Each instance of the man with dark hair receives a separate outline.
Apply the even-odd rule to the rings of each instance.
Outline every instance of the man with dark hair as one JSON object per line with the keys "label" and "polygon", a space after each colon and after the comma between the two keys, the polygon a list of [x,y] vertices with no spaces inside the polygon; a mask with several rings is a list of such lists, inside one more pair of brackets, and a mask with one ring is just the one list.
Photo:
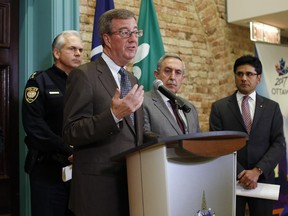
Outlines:
{"label": "man with dark hair", "polygon": [[[245,55],[236,60],[234,66],[234,74],[237,91],[232,95],[217,101],[213,103],[210,115],[210,130],[214,131],[229,130],[246,132],[249,136],[246,146],[237,151],[237,179],[242,187],[249,190],[257,188],[257,182],[266,183],[274,183],[275,180],[274,169],[280,160],[285,149],[285,140],[283,130],[283,118],[278,103],[262,96],[256,93],[255,89],[261,80],[262,69],[262,65],[259,59],[250,55]],[[263,199],[240,196],[236,197],[236,216],[244,216],[246,204],[248,204],[249,210],[251,216],[271,216],[273,209],[273,201],[267,199]]]}

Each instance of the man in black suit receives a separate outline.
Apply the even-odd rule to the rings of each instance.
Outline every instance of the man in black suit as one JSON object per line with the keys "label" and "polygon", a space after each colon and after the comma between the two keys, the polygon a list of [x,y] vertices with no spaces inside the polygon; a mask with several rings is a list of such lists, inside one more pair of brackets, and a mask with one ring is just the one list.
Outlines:
{"label": "man in black suit", "polygon": [[[234,68],[235,83],[237,88],[236,92],[230,96],[219,100],[212,104],[210,119],[210,131],[217,131],[225,130],[238,131],[246,132],[249,136],[246,146],[237,151],[237,178],[240,184],[246,189],[255,189],[258,182],[267,183],[274,183],[275,178],[274,169],[280,160],[282,155],[285,150],[285,140],[283,130],[283,118],[278,103],[257,94],[255,90],[261,79],[262,69],[262,65],[259,59],[250,55],[246,55],[239,58],[235,61]],[[236,216],[245,216],[245,207],[248,203],[250,216],[271,216],[273,209],[273,200],[253,198],[241,196],[237,196],[236,201]],[[247,95],[248,104],[247,115],[243,100]],[[245,125],[246,119],[248,123]]]}
{"label": "man in black suit", "polygon": [[[99,19],[98,30],[103,48],[102,56],[92,62],[83,65],[72,71],[68,77],[64,113],[64,126],[63,130],[65,141],[70,145],[74,145],[74,154],[70,206],[76,216],[128,216],[129,212],[126,167],[125,161],[113,161],[111,157],[143,143],[143,112],[142,105],[144,97],[143,86],[138,86],[138,80],[130,73],[125,70],[125,66],[135,57],[138,46],[138,38],[142,36],[142,31],[138,29],[135,15],[130,11],[122,9],[113,9],[104,13]],[[131,89],[125,97],[126,90],[130,83]],[[127,75],[129,79],[123,80]]]}

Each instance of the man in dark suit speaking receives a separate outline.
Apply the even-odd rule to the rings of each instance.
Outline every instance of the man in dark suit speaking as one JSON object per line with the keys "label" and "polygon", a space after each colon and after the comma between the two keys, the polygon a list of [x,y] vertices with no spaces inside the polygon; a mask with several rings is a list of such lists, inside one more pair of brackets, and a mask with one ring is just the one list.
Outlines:
{"label": "man in dark suit speaking", "polygon": [[70,207],[76,216],[101,216],[105,215],[122,216],[129,215],[127,182],[125,162],[118,162],[111,160],[113,156],[141,144],[143,137],[143,111],[141,107],[144,96],[143,86],[138,85],[138,80],[125,70],[125,66],[134,58],[138,45],[138,38],[142,36],[143,31],[138,29],[135,16],[132,12],[122,9],[114,9],[106,12],[99,18],[98,30],[103,48],[102,56],[92,62],[83,65],[72,71],[68,78],[64,112],[64,126],[63,131],[65,140],[67,144],[74,146],[74,156],[70,203]]}
{"label": "man in dark suit speaking", "polygon": [[[217,101],[213,103],[210,116],[210,131],[217,131],[225,130],[238,131],[246,132],[249,136],[246,146],[237,151],[237,178],[242,186],[247,189],[255,189],[258,182],[267,183],[274,183],[275,178],[274,169],[280,160],[282,155],[285,150],[285,140],[283,130],[283,118],[278,103],[257,94],[255,90],[261,79],[262,69],[262,65],[259,59],[250,55],[239,57],[235,62],[234,67],[234,74],[237,91],[232,95]],[[236,201],[236,216],[245,216],[245,207],[248,203],[250,216],[271,216],[273,209],[273,201],[266,199],[252,198],[241,196],[237,196]]]}

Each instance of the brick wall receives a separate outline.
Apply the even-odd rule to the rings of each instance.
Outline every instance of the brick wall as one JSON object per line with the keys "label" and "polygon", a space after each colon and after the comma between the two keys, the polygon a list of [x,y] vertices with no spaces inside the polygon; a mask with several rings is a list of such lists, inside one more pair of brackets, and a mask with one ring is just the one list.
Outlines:
{"label": "brick wall", "polygon": [[[154,0],[154,4],[158,19],[165,51],[171,53],[175,53],[181,56],[184,60],[186,64],[186,79],[181,88],[180,95],[190,100],[197,108],[199,116],[200,126],[203,131],[208,131],[209,127],[209,118],[211,103],[218,99],[228,95],[235,91],[234,79],[232,69],[235,59],[244,54],[253,54],[254,45],[250,40],[249,28],[241,27],[226,22],[226,17],[225,0]],[[80,0],[80,29],[84,43],[84,62],[88,62],[91,48],[91,38],[93,27],[94,13],[96,2],[95,0]],[[140,0],[114,0],[115,8],[125,8],[131,10],[138,16],[140,4]]]}

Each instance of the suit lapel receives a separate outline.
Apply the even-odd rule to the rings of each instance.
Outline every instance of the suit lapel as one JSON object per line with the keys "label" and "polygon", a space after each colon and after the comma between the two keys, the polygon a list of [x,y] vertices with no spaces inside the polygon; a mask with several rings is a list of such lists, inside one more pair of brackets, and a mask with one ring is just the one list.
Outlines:
{"label": "suit lapel", "polygon": [[[187,125],[188,134],[189,133],[191,133],[194,126],[193,123],[193,121],[188,121],[188,119],[194,119],[194,116],[193,116],[191,111],[188,113],[183,112],[186,119]],[[198,127],[196,125],[195,123],[195,127]]]}
{"label": "suit lapel", "polygon": [[151,93],[151,96],[155,106],[160,112],[162,112],[164,117],[169,121],[171,125],[179,135],[184,133],[180,130],[180,129],[174,117],[169,110],[167,106],[163,100],[161,96],[157,91],[153,90]]}
{"label": "suit lapel", "polygon": [[114,96],[115,92],[118,87],[116,82],[112,74],[112,73],[106,63],[101,56],[98,60],[99,62],[97,65],[96,71],[97,71],[101,74],[98,76],[100,81],[111,97],[111,98]]}
{"label": "suit lapel", "polygon": [[255,110],[254,117],[252,123],[251,132],[261,117],[263,113],[264,109],[264,101],[263,97],[262,97],[257,94],[256,95],[256,101]]}
{"label": "suit lapel", "polygon": [[246,128],[243,120],[242,115],[240,111],[240,109],[237,101],[236,92],[233,95],[232,94],[228,100],[228,106],[231,111],[241,125],[243,126],[244,130],[246,130]]}

